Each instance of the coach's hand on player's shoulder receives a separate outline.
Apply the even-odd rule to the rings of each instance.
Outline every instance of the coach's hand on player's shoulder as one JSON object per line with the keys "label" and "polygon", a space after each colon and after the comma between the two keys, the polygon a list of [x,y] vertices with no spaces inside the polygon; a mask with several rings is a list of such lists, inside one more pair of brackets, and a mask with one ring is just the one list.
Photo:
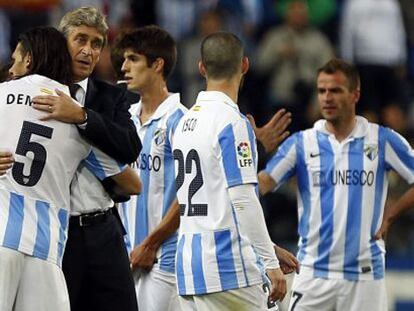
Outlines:
{"label": "coach's hand on player's shoulder", "polygon": [[279,263],[280,267],[284,274],[288,274],[294,272],[299,273],[300,269],[300,264],[296,257],[292,253],[285,249],[276,245],[274,245],[274,247],[275,253],[279,261]]}
{"label": "coach's hand on player's shoulder", "polygon": [[266,273],[271,282],[272,286],[271,291],[269,295],[270,300],[274,302],[278,300],[281,301],[283,300],[286,294],[287,290],[286,280],[284,275],[281,269],[279,268],[277,269],[268,269],[267,268]]}
{"label": "coach's hand on player's shoulder", "polygon": [[255,133],[257,139],[261,142],[265,149],[266,153],[273,153],[278,147],[281,142],[288,137],[290,133],[287,130],[287,128],[291,122],[291,113],[286,111],[285,109],[279,109],[274,115],[265,125],[261,127],[257,127],[254,119],[252,115],[248,114],[247,117],[249,120]]}
{"label": "coach's hand on player's shoulder", "polygon": [[144,244],[145,240],[140,245],[136,246],[132,251],[130,255],[130,261],[132,269],[133,270],[137,269],[138,268],[146,270],[151,270],[153,266],[156,261],[156,253],[157,249],[148,245]]}
{"label": "coach's hand on player's shoulder", "polygon": [[33,98],[33,108],[42,111],[49,113],[45,117],[41,118],[42,121],[51,120],[55,120],[67,123],[77,124],[81,124],[85,122],[86,118],[86,114],[83,108],[75,101],[68,95],[59,90],[55,90],[57,95],[58,96],[50,95],[40,95]]}
{"label": "coach's hand on player's shoulder", "polygon": [[13,165],[14,161],[13,155],[11,152],[7,151],[0,151],[0,176],[4,175]]}

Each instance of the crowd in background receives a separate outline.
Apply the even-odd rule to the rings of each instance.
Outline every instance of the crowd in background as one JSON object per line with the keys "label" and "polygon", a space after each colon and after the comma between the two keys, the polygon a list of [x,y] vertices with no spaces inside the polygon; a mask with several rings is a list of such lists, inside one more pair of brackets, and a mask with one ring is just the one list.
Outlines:
{"label": "crowd in background", "polygon": [[[258,124],[264,124],[279,108],[284,107],[293,112],[292,132],[310,127],[319,118],[314,81],[317,69],[333,56],[339,56],[356,64],[361,76],[361,99],[358,105],[358,112],[371,120],[393,128],[414,144],[414,15],[414,1],[409,0],[177,0],[5,0],[0,0],[0,64],[6,67],[19,34],[30,27],[41,25],[55,25],[64,12],[83,5],[97,6],[107,15],[110,28],[110,44],[118,33],[129,28],[150,24],[157,24],[169,31],[178,43],[178,64],[169,86],[170,91],[182,92],[182,102],[189,107],[195,102],[195,96],[204,86],[204,80],[198,72],[199,46],[203,37],[219,30],[233,31],[243,39],[250,61],[251,69],[245,79],[239,103],[243,112],[253,114]],[[295,252],[297,239],[296,230],[297,226],[295,185],[293,181],[276,193],[268,195],[262,199],[269,229],[273,240]],[[393,226],[387,241],[388,258],[414,258],[414,209]],[[110,59],[110,45],[103,52],[95,74],[104,80],[116,82],[117,76]],[[389,202],[400,196],[409,187],[396,175],[390,178]]]}

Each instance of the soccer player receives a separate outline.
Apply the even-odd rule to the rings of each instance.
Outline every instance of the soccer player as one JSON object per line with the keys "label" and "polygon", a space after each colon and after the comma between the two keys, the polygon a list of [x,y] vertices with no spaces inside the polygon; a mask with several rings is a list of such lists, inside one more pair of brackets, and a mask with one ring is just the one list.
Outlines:
{"label": "soccer player", "polygon": [[174,175],[174,161],[171,144],[171,138],[177,124],[187,109],[180,102],[180,97],[178,93],[172,94],[168,92],[166,82],[176,63],[176,45],[174,40],[168,32],[156,26],[146,26],[127,33],[120,38],[116,48],[123,52],[124,58],[122,69],[128,90],[138,92],[141,97],[141,101],[131,107],[130,112],[137,128],[138,134],[144,145],[136,163],[136,167],[143,183],[143,192],[138,196],[132,197],[128,203],[123,203],[121,208],[124,224],[128,232],[127,246],[131,253],[130,257],[131,264],[136,276],[135,280],[138,304],[138,309],[151,311],[164,310],[179,310],[175,277],[175,258],[179,217],[178,205],[176,201],[176,191]]}
{"label": "soccer player", "polygon": [[265,225],[263,213],[255,188],[257,181],[256,162],[257,158],[255,137],[249,121],[239,111],[237,104],[238,91],[243,77],[249,66],[248,60],[244,53],[241,41],[233,33],[219,32],[208,36],[202,41],[201,52],[200,71],[207,81],[207,91],[200,93],[195,104],[178,123],[173,139],[173,152],[176,164],[176,185],[181,217],[180,222],[176,260],[176,276],[182,310],[266,310],[268,302],[264,274],[265,269],[271,282],[270,302],[283,298],[286,292],[286,284]]}
{"label": "soccer player", "polygon": [[[71,58],[66,46],[65,37],[56,29],[49,27],[40,27],[28,31],[20,36],[18,44],[12,56],[13,63],[10,69],[10,74],[15,80],[0,84],[0,123],[1,147],[14,154],[15,162],[12,169],[0,178],[0,309],[5,311],[18,310],[70,310],[69,299],[63,274],[61,269],[62,257],[66,241],[70,202],[70,184],[81,161],[86,158],[85,165],[101,179],[119,173],[123,170],[117,162],[106,156],[81,138],[76,126],[56,121],[43,121],[47,113],[32,109],[32,97],[41,94],[56,94],[55,90],[69,94],[68,84],[72,82]],[[140,185],[136,185],[137,192]]]}
{"label": "soccer player", "polygon": [[[294,279],[289,310],[348,310],[352,311],[367,310],[387,310],[387,305],[384,278],[384,262],[385,252],[383,239],[375,240],[374,236],[381,224],[388,187],[387,171],[393,169],[411,184],[414,182],[414,153],[406,140],[393,130],[369,122],[356,114],[355,109],[360,96],[360,82],[358,73],[355,67],[339,59],[333,59],[317,71],[317,90],[320,110],[324,119],[317,121],[313,128],[296,133],[286,140],[268,163],[265,170],[259,173],[260,192],[264,194],[275,189],[292,176],[296,175],[297,183],[299,226],[298,231],[300,236],[298,258],[301,263],[301,271]],[[397,202],[396,206],[412,206],[414,202],[414,189],[412,188]]]}

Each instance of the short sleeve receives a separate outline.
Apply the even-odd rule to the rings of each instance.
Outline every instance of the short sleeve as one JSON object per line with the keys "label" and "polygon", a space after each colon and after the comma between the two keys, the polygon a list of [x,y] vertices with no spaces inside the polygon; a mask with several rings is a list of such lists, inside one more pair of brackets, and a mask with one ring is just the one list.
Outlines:
{"label": "short sleeve", "polygon": [[297,161],[297,154],[296,147],[298,136],[298,134],[294,134],[287,139],[278,149],[274,156],[269,160],[264,171],[269,175],[270,175],[275,182],[279,186],[287,180],[294,175]]}
{"label": "short sleeve", "polygon": [[386,164],[394,170],[410,184],[414,184],[414,151],[406,140],[406,139],[396,132],[388,128],[384,128],[386,140],[385,145],[385,160]]}
{"label": "short sleeve", "polygon": [[250,124],[247,120],[241,118],[238,120],[229,124],[219,133],[218,138],[220,149],[220,159],[224,172],[228,189],[229,188],[239,185],[252,183],[257,184],[256,149],[255,137]]}
{"label": "short sleeve", "polygon": [[98,149],[93,146],[87,158],[85,158],[84,163],[85,167],[95,175],[98,179],[102,180],[109,177],[116,175],[124,171],[127,166],[115,160],[103,152]]}

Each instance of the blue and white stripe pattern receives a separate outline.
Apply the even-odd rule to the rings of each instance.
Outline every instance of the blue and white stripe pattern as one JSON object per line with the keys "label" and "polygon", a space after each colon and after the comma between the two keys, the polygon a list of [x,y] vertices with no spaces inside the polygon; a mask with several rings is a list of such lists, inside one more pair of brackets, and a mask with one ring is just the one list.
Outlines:
{"label": "blue and white stripe pattern", "polygon": [[[183,185],[178,189],[177,195],[180,205],[185,206],[181,216],[177,252],[177,266],[176,271],[178,291],[180,295],[198,295],[245,287],[263,283],[263,268],[253,248],[239,226],[237,217],[229,197],[228,188],[244,184],[257,184],[257,154],[254,133],[247,119],[240,114],[238,107],[228,96],[220,92],[201,92],[195,104],[181,120],[174,135],[173,149],[181,151],[187,164],[192,162],[192,171],[185,173]],[[196,160],[189,160],[190,151],[198,154],[200,166],[198,173],[202,178],[201,187],[195,192],[190,189],[195,179]],[[191,204],[207,204],[207,213],[200,215],[192,215],[189,211],[189,195],[191,191]]]}
{"label": "blue and white stripe pattern", "polygon": [[[180,102],[179,94],[172,94],[159,106],[154,114],[148,121],[141,125],[138,117],[140,113],[142,102],[131,107],[131,113],[140,138],[143,143],[143,147],[135,166],[142,182],[142,191],[140,195],[132,197],[130,201],[121,204],[120,213],[128,234],[125,240],[129,252],[146,238],[161,221],[169,209],[176,196],[174,165],[171,143],[172,135],[179,121],[187,109]],[[175,255],[177,244],[177,234],[174,234],[162,244],[157,254],[158,263],[154,266],[166,272],[175,273]]]}
{"label": "blue and white stripe pattern", "polygon": [[383,240],[377,241],[373,238],[381,224],[388,185],[387,171],[393,169],[398,173],[410,184],[414,183],[414,152],[404,138],[392,130],[370,123],[362,117],[357,117],[356,127],[351,135],[340,144],[325,128],[325,120],[318,121],[313,128],[293,135],[285,141],[274,156],[268,163],[265,170],[276,182],[278,186],[293,175],[297,176],[299,220],[298,232],[300,237],[298,257],[302,265],[313,268],[315,277],[328,278],[343,278],[349,280],[363,280],[380,279],[384,277],[384,260],[385,250]]}
{"label": "blue and white stripe pattern", "polygon": [[[0,114],[3,118],[0,123],[1,147],[13,151],[16,162],[14,167],[23,165],[23,178],[15,178],[21,174],[18,170],[13,170],[0,177],[0,245],[56,264],[60,266],[66,240],[70,203],[70,186],[79,165],[84,159],[89,168],[101,179],[120,172],[121,168],[117,163],[82,139],[76,126],[62,122],[52,121],[39,121],[44,116],[44,112],[35,110],[29,105],[7,104],[7,97],[11,95],[28,99],[38,95],[53,92],[56,88],[69,95],[69,88],[41,75],[30,75],[19,79],[0,84]],[[36,182],[29,185],[25,181],[36,175]],[[7,123],[4,118],[14,121]],[[42,132],[50,133],[43,137]]]}
{"label": "blue and white stripe pattern", "polygon": [[29,197],[2,189],[0,189],[0,201],[2,205],[7,204],[9,208],[0,208],[0,245],[4,247],[10,248],[35,257],[52,262],[60,266],[62,261],[63,251],[67,236],[68,216],[68,212],[66,209],[57,207],[48,202],[32,199]]}

